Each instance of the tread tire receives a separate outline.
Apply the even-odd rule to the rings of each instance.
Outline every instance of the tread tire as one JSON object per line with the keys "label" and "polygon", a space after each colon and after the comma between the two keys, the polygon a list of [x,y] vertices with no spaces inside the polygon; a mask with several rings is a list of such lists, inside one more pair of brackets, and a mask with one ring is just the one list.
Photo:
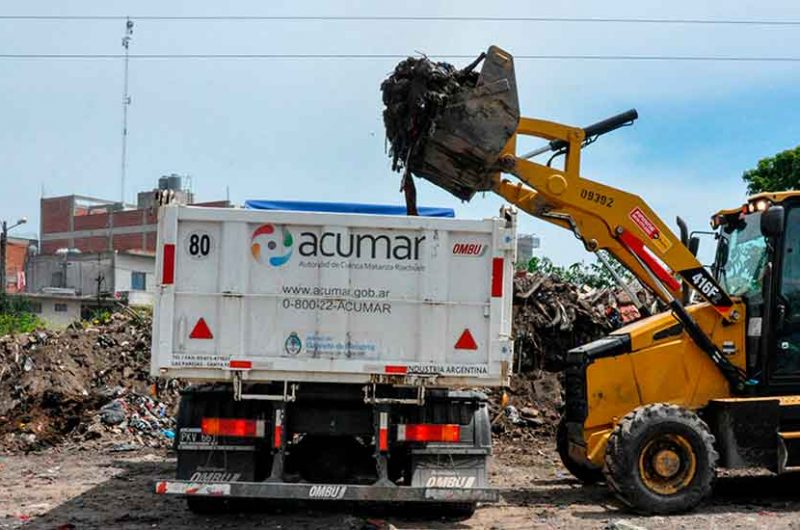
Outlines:
{"label": "tread tire", "polygon": [[563,419],[558,424],[556,436],[556,441],[557,451],[563,465],[576,479],[585,484],[594,484],[604,481],[603,469],[590,466],[576,461],[569,456],[566,425]]}
{"label": "tread tire", "polygon": [[[693,509],[710,495],[715,480],[718,454],[714,448],[715,440],[707,424],[693,412],[675,405],[664,403],[657,403],[640,407],[627,414],[616,426],[609,438],[605,454],[605,465],[603,470],[608,486],[623,502],[636,512],[644,514],[669,514],[683,512]],[[643,483],[638,464],[640,452],[654,435],[667,433],[681,435],[689,442],[696,458],[696,470],[691,482],[676,493],[665,495],[654,492]]]}

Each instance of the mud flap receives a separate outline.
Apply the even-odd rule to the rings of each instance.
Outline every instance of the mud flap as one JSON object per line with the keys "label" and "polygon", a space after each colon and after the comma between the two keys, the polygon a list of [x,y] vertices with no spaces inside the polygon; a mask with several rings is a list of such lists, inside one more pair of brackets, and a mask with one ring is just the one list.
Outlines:
{"label": "mud flap", "polygon": [[412,474],[411,487],[458,489],[485,488],[488,483],[486,463],[486,457],[482,455],[414,455],[412,462]]}
{"label": "mud flap", "polygon": [[251,402],[234,402],[230,387],[209,385],[189,388],[182,393],[178,416],[175,448],[177,452],[177,479],[201,483],[248,481],[263,480],[267,476],[271,457],[270,452],[263,449],[268,440],[261,438],[237,438],[203,435],[201,428],[202,418],[206,416],[229,418],[241,417],[248,418],[258,418],[258,413]]}
{"label": "mud flap", "polygon": [[722,467],[735,468],[764,467],[775,470],[777,462],[777,441],[780,417],[780,404],[778,399],[761,398],[747,399],[734,399],[712,400],[703,415],[716,439],[716,444],[721,457],[719,463]]}

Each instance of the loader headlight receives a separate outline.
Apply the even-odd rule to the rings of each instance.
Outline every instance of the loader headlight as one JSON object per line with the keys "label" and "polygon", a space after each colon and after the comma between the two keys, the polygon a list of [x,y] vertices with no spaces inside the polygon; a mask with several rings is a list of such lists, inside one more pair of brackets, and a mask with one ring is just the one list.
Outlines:
{"label": "loader headlight", "polygon": [[748,203],[747,208],[747,213],[762,212],[768,209],[771,204],[768,200],[764,199],[760,199],[755,201]]}

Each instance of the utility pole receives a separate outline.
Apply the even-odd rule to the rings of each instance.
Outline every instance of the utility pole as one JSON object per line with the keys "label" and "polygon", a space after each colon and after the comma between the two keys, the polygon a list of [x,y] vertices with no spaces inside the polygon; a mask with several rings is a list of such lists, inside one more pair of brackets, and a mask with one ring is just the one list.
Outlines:
{"label": "utility pole", "polygon": [[121,182],[120,199],[124,206],[125,200],[126,162],[127,148],[127,131],[128,107],[131,103],[131,98],[128,91],[129,67],[129,48],[132,38],[134,22],[128,18],[126,21],[125,33],[122,39],[122,45],[124,49],[124,70],[123,97],[122,101],[123,111],[122,138],[121,165]]}
{"label": "utility pole", "polygon": [[6,261],[7,239],[7,234],[8,230],[6,221],[2,220],[2,231],[0,234],[0,296],[5,297],[7,288],[6,277]]}

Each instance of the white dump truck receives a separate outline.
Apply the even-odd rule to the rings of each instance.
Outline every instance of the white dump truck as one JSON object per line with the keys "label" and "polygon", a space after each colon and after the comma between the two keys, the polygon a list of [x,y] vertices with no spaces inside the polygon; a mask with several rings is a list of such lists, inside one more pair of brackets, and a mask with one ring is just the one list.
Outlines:
{"label": "white dump truck", "polygon": [[487,459],[491,453],[491,433],[485,394],[468,389],[506,386],[512,366],[511,305],[516,223],[515,213],[504,209],[497,218],[478,220],[339,213],[211,208],[169,205],[160,209],[157,251],[157,290],[153,328],[152,375],[192,381],[182,395],[175,440],[178,459],[176,480],[157,480],[156,493],[184,495],[192,511],[216,510],[237,498],[342,500],[436,503],[441,509],[468,512],[480,501],[496,501],[497,493],[487,482]]}

